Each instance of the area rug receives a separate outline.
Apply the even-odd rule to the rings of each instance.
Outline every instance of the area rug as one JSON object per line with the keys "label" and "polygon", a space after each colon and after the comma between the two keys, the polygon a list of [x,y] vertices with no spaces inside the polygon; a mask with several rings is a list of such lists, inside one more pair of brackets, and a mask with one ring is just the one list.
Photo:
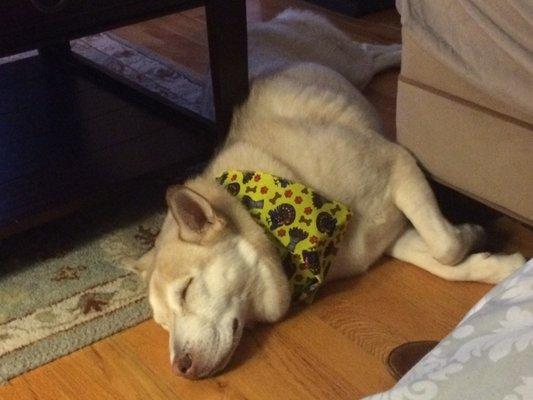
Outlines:
{"label": "area rug", "polygon": [[[7,380],[149,318],[150,310],[146,300],[146,286],[134,275],[121,268],[125,260],[139,256],[152,246],[162,220],[164,208],[157,197],[144,194],[138,199],[125,198],[20,235],[0,241],[0,382],[5,384]],[[178,105],[200,113],[203,99],[203,86],[198,79],[178,65],[128,43],[110,34],[100,34],[72,42],[74,51],[149,90],[160,94]],[[1,63],[32,55],[32,52],[0,60]]]}

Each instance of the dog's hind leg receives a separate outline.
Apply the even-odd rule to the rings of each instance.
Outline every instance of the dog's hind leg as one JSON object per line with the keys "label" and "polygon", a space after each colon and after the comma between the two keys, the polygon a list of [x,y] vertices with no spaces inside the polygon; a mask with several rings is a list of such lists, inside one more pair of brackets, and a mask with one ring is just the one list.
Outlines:
{"label": "dog's hind leg", "polygon": [[406,151],[399,147],[399,155],[395,163],[391,179],[392,192],[395,205],[400,209],[413,225],[427,245],[430,253],[434,259],[445,265],[453,265],[459,263],[475,247],[480,245],[484,236],[482,228],[478,225],[466,224],[455,226],[448,222],[440,211],[434,195],[425,177],[412,156]]}
{"label": "dog's hind leg", "polygon": [[387,253],[393,257],[410,263],[446,280],[461,281],[474,281],[490,283],[498,283],[524,264],[525,260],[523,256],[518,253],[510,255],[492,255],[489,253],[478,253],[470,255],[458,264],[454,266],[448,266],[436,260],[432,255],[428,246],[424,240],[415,229],[408,229],[395,242],[389,249]]}

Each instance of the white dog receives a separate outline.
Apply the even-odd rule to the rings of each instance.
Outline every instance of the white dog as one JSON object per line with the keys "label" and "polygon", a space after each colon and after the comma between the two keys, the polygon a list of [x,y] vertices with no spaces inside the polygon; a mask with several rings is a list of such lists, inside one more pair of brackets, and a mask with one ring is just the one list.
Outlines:
{"label": "white dog", "polygon": [[226,170],[261,171],[314,188],[327,198],[338,200],[350,208],[352,216],[326,280],[348,277],[363,272],[384,253],[418,266],[444,279],[497,283],[525,262],[520,254],[509,255],[469,254],[482,235],[482,228],[474,225],[453,226],[441,215],[433,194],[415,160],[405,149],[382,138],[377,114],[360,92],[375,73],[400,63],[400,47],[354,43],[326,20],[308,12],[289,10],[268,22],[255,25],[249,32],[250,64],[252,83],[249,99],[235,113],[227,142],[202,174],[168,190],[167,199],[169,210],[154,248],[134,264],[134,269],[149,281],[149,298],[156,322],[169,331],[171,363],[177,374],[194,379],[211,375],[225,368],[239,342],[244,326],[255,321],[273,322],[285,317],[291,301],[290,285],[276,247],[243,204],[215,180]]}

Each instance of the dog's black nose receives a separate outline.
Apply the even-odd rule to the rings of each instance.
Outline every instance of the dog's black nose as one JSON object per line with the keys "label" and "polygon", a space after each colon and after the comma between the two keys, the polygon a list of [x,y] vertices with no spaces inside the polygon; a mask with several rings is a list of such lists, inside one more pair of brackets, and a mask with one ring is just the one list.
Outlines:
{"label": "dog's black nose", "polygon": [[192,364],[192,359],[191,354],[187,353],[175,359],[172,366],[175,373],[180,375],[187,376],[190,371]]}

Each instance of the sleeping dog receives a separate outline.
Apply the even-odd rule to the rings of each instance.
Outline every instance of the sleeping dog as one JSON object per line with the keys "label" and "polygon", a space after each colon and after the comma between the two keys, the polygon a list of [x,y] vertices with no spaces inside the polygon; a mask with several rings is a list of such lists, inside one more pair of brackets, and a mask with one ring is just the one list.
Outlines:
{"label": "sleeping dog", "polygon": [[400,47],[354,43],[323,18],[308,12],[287,10],[269,22],[254,25],[249,32],[251,90],[247,101],[236,110],[226,142],[203,173],[179,186],[170,187],[167,192],[168,213],[154,247],[130,266],[149,282],[149,298],[155,320],[170,333],[170,363],[177,374],[192,379],[214,375],[226,366],[239,342],[245,326],[257,321],[274,322],[284,317],[292,300],[310,300],[322,282],[356,275],[365,271],[384,253],[413,264],[445,279],[498,283],[525,262],[521,255],[471,254],[483,235],[482,227],[469,224],[454,226],[442,216],[429,185],[413,157],[401,146],[383,139],[377,113],[360,92],[376,73],[400,63]]}

